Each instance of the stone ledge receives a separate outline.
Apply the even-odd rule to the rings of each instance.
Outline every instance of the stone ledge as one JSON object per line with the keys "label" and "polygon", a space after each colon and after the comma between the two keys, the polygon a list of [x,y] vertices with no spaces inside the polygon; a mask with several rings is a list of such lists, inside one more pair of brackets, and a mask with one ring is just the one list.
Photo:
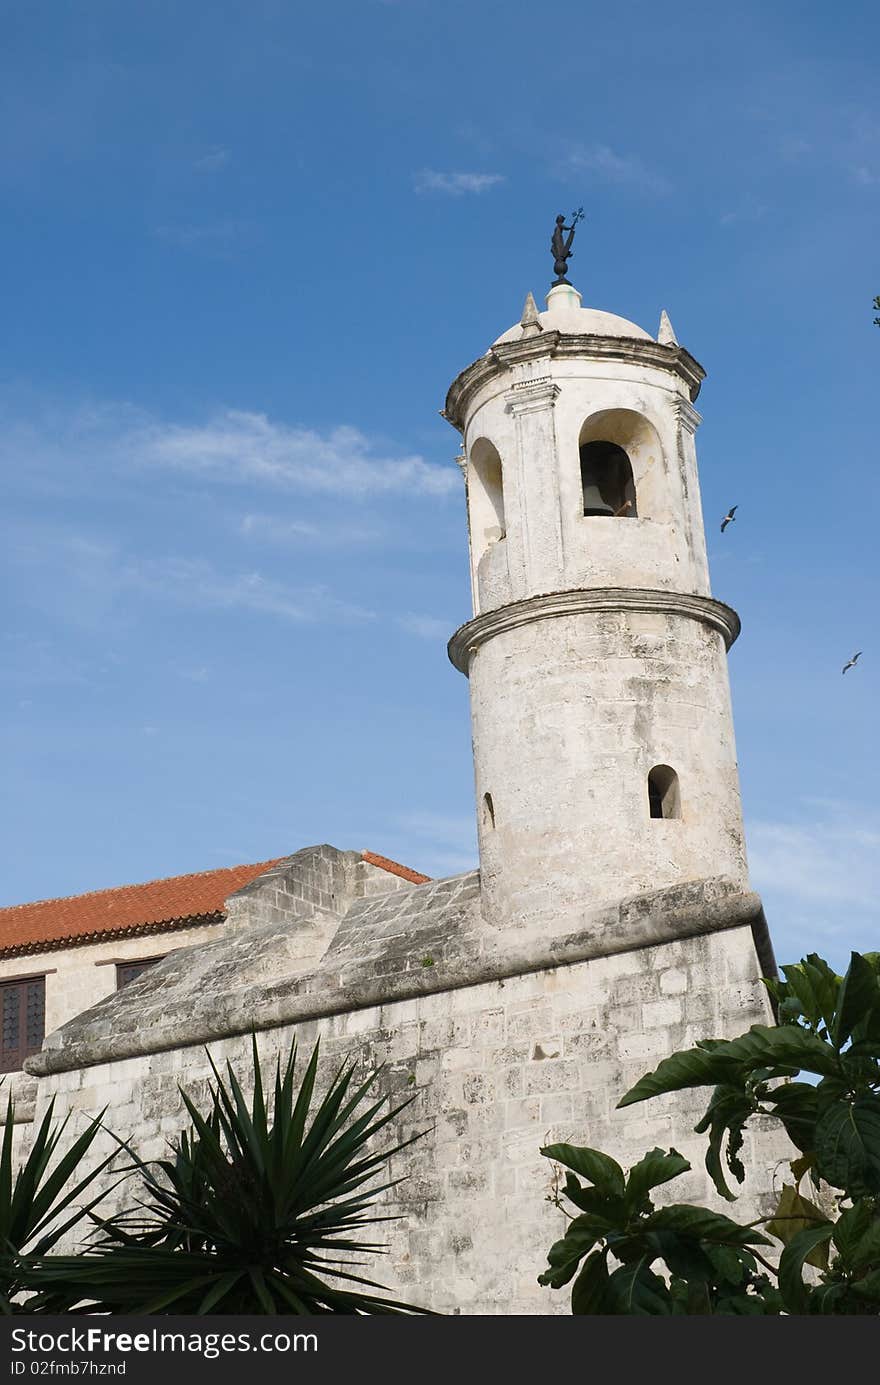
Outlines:
{"label": "stone ledge", "polygon": [[[585,910],[582,926],[577,931],[550,937],[505,932],[488,925],[480,914],[478,877],[473,873],[404,892],[410,907],[404,915],[399,908],[401,896],[361,902],[349,914],[320,965],[309,974],[247,984],[245,975],[232,990],[220,956],[220,986],[178,996],[166,992],[153,1024],[135,1010],[126,1015],[125,991],[58,1030],[44,1050],[27,1060],[27,1072],[39,1076],[218,1040],[238,1034],[314,1020],[567,966],[735,928],[751,926],[762,967],[772,975],[775,970],[760,898],[723,877],[693,881],[625,899],[618,904]],[[147,991],[131,1005],[150,999]]]}
{"label": "stone ledge", "polygon": [[482,613],[456,630],[448,644],[448,658],[458,670],[467,676],[471,654],[484,643],[499,633],[541,620],[586,613],[629,611],[675,615],[704,623],[720,633],[728,650],[738,636],[741,628],[739,617],[733,609],[715,599],[691,593],[649,589],[608,587],[562,591],[535,596]]}

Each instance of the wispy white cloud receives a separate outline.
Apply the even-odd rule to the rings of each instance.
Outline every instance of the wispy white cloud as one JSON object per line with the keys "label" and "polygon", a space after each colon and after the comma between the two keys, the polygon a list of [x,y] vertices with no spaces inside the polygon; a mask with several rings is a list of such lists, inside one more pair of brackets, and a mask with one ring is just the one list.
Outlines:
{"label": "wispy white cloud", "polygon": [[162,224],[154,228],[154,236],[167,244],[181,249],[208,252],[221,255],[229,254],[233,248],[250,230],[245,223],[231,218],[208,223],[176,223]]}
{"label": "wispy white cloud", "polygon": [[265,414],[229,409],[199,426],[155,422],[133,430],[125,440],[130,454],[144,464],[165,466],[220,480],[266,484],[271,486],[359,496],[389,492],[409,492],[437,496],[456,492],[460,483],[454,468],[435,465],[416,454],[399,457],[382,455],[362,432],[353,427],[340,426],[324,434],[304,427],[271,421]]}
{"label": "wispy white cloud", "polygon": [[454,197],[470,194],[481,194],[505,181],[504,175],[492,173],[458,172],[442,172],[430,169],[423,169],[414,176],[414,185],[417,193],[438,193]]}
{"label": "wispy white cloud", "polygon": [[122,564],[118,570],[119,583],[185,606],[203,609],[242,610],[277,616],[293,622],[306,622],[330,618],[339,621],[369,621],[376,618],[373,612],[340,599],[322,585],[296,587],[266,577],[257,571],[229,572],[219,570],[206,560],[173,557],[153,560],[136,559]]}
{"label": "wispy white cloud", "polygon": [[258,543],[297,548],[306,545],[336,548],[347,548],[383,542],[386,536],[380,525],[291,519],[260,513],[249,513],[244,516],[240,526],[242,534]]}
{"label": "wispy white cloud", "polygon": [[812,822],[759,821],[750,823],[748,836],[751,871],[757,883],[810,902],[876,908],[880,899],[880,819],[841,807],[831,811],[816,804]]}
{"label": "wispy white cloud", "polygon": [[757,222],[764,219],[767,209],[765,205],[751,198],[746,198],[737,205],[726,210],[719,216],[719,222],[723,226]]}
{"label": "wispy white cloud", "polygon": [[599,180],[630,188],[643,194],[662,195],[670,192],[670,184],[666,177],[646,164],[638,155],[619,153],[604,143],[574,146],[556,166],[556,175],[568,181],[573,175],[591,175]]}
{"label": "wispy white cloud", "polygon": [[408,613],[397,617],[397,624],[406,631],[420,638],[431,641],[448,639],[454,628],[454,623],[440,618],[412,613]]}
{"label": "wispy white cloud", "polygon": [[202,156],[195,160],[193,164],[194,169],[201,172],[217,172],[228,164],[230,157],[229,151],[226,147],[215,146]]}
{"label": "wispy white cloud", "polygon": [[121,618],[130,619],[133,592],[189,609],[247,611],[300,623],[320,620],[336,622],[373,621],[374,612],[338,596],[322,583],[291,584],[252,569],[219,568],[209,559],[196,556],[144,556],[127,552],[118,543],[104,542],[52,524],[42,527],[35,523],[18,544],[7,548],[8,561],[36,575],[41,582],[32,599],[49,603],[54,615],[80,628],[106,629]]}
{"label": "wispy white cloud", "polygon": [[819,950],[838,966],[844,965],[849,948],[876,948],[880,915],[880,815],[859,805],[811,798],[796,805],[797,815],[787,820],[756,820],[746,824],[751,876],[766,902],[771,933],[781,962],[794,961],[809,950]]}
{"label": "wispy white cloud", "polygon": [[[391,493],[439,497],[459,492],[461,476],[453,465],[438,465],[415,453],[396,454],[393,448],[373,440],[356,427],[342,425],[323,432],[301,425],[274,420],[259,412],[225,409],[196,424],[159,418],[130,404],[89,404],[65,410],[36,401],[22,413],[0,399],[0,461],[34,477],[41,474],[47,487],[63,489],[67,478],[81,478],[95,471],[120,473],[148,467],[164,467],[212,481],[262,486],[270,489],[322,493],[356,501]],[[318,524],[310,517],[301,521],[300,538],[317,537]],[[364,525],[360,541],[374,531]],[[263,521],[253,515],[255,531]],[[297,537],[292,528],[287,538]]]}

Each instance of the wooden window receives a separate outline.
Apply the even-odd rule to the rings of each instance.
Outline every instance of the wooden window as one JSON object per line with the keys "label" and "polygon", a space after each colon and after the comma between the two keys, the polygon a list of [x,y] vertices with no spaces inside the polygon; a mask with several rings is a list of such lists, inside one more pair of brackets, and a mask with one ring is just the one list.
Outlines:
{"label": "wooden window", "polygon": [[140,976],[159,961],[163,960],[163,956],[158,956],[127,963],[116,963],[116,970],[117,990]]}
{"label": "wooden window", "polygon": [[45,976],[38,976],[0,983],[0,1072],[11,1072],[21,1069],[25,1058],[40,1050],[45,1033]]}

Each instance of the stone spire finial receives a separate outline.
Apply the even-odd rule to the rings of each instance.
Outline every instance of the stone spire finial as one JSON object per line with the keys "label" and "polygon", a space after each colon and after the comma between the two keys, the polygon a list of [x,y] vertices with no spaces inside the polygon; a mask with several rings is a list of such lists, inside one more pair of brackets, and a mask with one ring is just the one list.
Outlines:
{"label": "stone spire finial", "polygon": [[526,337],[533,336],[542,331],[543,329],[539,319],[539,314],[533,294],[529,292],[526,297],[521,320],[522,335]]}
{"label": "stone spire finial", "polygon": [[657,336],[657,341],[662,344],[677,345],[679,344],[667,312],[664,308],[661,313],[659,326]]}

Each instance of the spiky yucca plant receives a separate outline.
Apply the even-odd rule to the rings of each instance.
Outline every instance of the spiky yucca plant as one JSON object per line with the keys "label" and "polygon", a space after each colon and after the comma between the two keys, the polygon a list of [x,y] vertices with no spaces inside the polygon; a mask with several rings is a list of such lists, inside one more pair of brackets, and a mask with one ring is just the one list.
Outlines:
{"label": "spiky yucca plant", "polygon": [[180,1089],[192,1125],[173,1142],[170,1155],[151,1166],[133,1156],[143,1181],[138,1207],[98,1223],[98,1237],[81,1255],[48,1259],[34,1270],[32,1283],[41,1292],[40,1311],[202,1314],[387,1314],[425,1311],[392,1299],[381,1285],[363,1275],[361,1257],[382,1252],[382,1246],[363,1238],[364,1228],[393,1219],[375,1210],[375,1198],[401,1180],[374,1183],[386,1161],[420,1136],[375,1152],[369,1144],[414,1098],[380,1114],[386,1099],[369,1100],[378,1072],[355,1086],[353,1063],[344,1063],[311,1113],[318,1069],[317,1044],[298,1087],[295,1083],[297,1053],[295,1042],[285,1064],[276,1063],[272,1101],[266,1100],[255,1038],[253,1042],[253,1096],[249,1105],[230,1063],[224,1078],[211,1060],[210,1110],[204,1116],[184,1089]]}
{"label": "spiky yucca plant", "polygon": [[54,1098],[50,1103],[37,1129],[28,1156],[14,1173],[13,1149],[16,1104],[9,1093],[0,1156],[0,1313],[6,1315],[31,1311],[25,1297],[30,1287],[29,1269],[31,1258],[45,1258],[66,1233],[82,1221],[111,1189],[104,1189],[83,1206],[76,1201],[92,1187],[117,1150],[75,1182],[74,1177],[101,1127],[101,1115],[94,1118],[61,1157],[55,1158],[69,1123],[70,1114],[59,1124],[54,1123]]}

